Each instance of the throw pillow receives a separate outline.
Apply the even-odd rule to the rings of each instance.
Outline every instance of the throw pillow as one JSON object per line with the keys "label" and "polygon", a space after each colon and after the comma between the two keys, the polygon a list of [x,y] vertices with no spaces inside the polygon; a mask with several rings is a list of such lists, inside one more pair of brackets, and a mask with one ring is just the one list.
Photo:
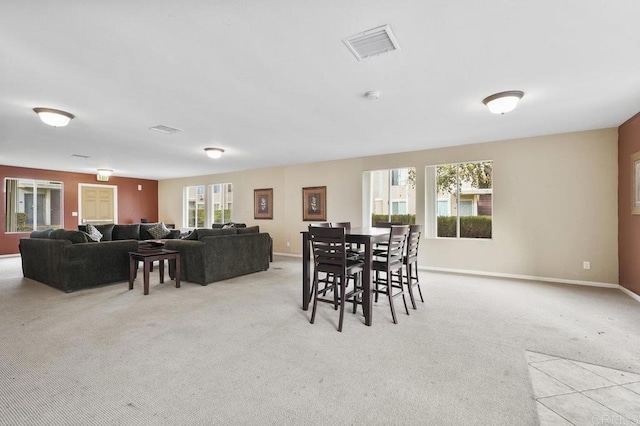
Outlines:
{"label": "throw pillow", "polygon": [[165,237],[171,233],[171,231],[165,226],[163,222],[160,222],[160,223],[153,227],[147,230],[155,239],[161,239]]}
{"label": "throw pillow", "polygon": [[101,239],[103,235],[102,234],[95,226],[91,224],[87,224],[86,229],[86,233],[89,239],[93,241],[99,242]]}

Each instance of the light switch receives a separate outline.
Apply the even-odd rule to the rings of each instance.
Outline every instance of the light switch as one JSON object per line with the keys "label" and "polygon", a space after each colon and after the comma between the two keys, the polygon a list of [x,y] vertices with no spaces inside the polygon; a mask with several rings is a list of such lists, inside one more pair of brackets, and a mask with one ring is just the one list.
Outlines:
{"label": "light switch", "polygon": [[142,185],[138,185],[138,191],[141,191],[142,189]]}
{"label": "light switch", "polygon": [[78,215],[78,212],[72,212],[72,216],[75,217],[79,216]]}

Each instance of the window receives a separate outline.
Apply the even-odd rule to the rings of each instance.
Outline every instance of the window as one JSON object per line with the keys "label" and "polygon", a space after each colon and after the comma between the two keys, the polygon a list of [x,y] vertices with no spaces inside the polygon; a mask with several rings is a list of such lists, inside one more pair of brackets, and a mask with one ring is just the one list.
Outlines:
{"label": "window", "polygon": [[459,163],[432,166],[426,167],[426,195],[427,209],[426,213],[427,235],[431,237],[460,238],[483,238],[490,239],[492,235],[492,173],[493,165],[492,161],[483,161],[479,162]]}
{"label": "window", "polygon": [[363,223],[373,225],[377,222],[393,222],[409,224],[415,224],[415,167],[370,171],[365,172],[363,176],[363,186],[364,190],[363,201]]}
{"label": "window", "polygon": [[225,183],[223,184],[217,184],[211,185],[212,193],[212,205],[213,217],[211,221],[213,223],[226,223],[231,221],[232,204],[233,200],[232,183]]}
{"label": "window", "polygon": [[449,203],[449,199],[438,199],[437,215],[440,216],[450,216]]}
{"label": "window", "polygon": [[6,203],[5,232],[27,232],[52,228],[63,228],[63,183],[57,182],[23,179],[6,178],[5,183]]}
{"label": "window", "polygon": [[211,223],[225,223],[232,220],[233,191],[231,183],[222,183],[224,184],[201,185],[185,187],[184,192],[185,207],[184,208],[185,213],[183,221],[185,227],[198,228],[209,227]]}
{"label": "window", "polygon": [[406,201],[392,201],[392,213],[393,215],[404,214],[402,215],[407,214],[407,205]]}
{"label": "window", "polygon": [[204,185],[200,185],[198,186],[190,186],[185,188],[185,205],[186,215],[183,226],[196,228],[205,226],[205,212]]}

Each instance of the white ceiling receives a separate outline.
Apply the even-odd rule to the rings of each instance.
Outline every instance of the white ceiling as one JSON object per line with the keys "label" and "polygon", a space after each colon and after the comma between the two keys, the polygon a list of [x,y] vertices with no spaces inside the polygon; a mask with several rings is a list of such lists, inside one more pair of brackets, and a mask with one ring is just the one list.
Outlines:
{"label": "white ceiling", "polygon": [[[91,0],[3,0],[0,6],[0,164],[93,173],[99,168],[112,168],[117,176],[161,179],[414,150],[617,126],[640,110],[640,1],[636,0],[422,0],[414,1],[362,0],[327,1],[289,0],[249,1]],[[341,39],[383,24],[391,24],[401,50],[358,62]],[[516,111],[500,116],[491,114],[480,101],[489,94],[506,90],[523,90],[525,95]],[[77,115],[67,128],[44,126],[31,109],[35,107],[59,108]],[[209,145],[226,149],[222,159],[210,160],[202,150]],[[184,130],[170,136],[148,129],[160,124]],[[381,98],[372,102],[363,95],[369,90],[380,90]],[[90,159],[74,158],[71,154],[89,155]]]}

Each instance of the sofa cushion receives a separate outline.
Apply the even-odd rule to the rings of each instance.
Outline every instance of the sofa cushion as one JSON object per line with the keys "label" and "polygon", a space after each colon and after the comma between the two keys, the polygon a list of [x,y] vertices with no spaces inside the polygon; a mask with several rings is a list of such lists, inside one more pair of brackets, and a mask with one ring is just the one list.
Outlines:
{"label": "sofa cushion", "polygon": [[[104,242],[105,241],[112,241],[112,234],[115,224],[111,223],[107,224],[92,225],[102,234],[100,241]],[[78,230],[89,234],[87,229],[88,225],[78,225]]]}
{"label": "sofa cushion", "polygon": [[215,229],[232,227],[239,228],[245,228],[246,224],[244,223],[228,222],[223,224],[219,223],[213,223],[211,228]]}
{"label": "sofa cushion", "polygon": [[[171,231],[164,225],[165,224],[161,222],[155,226],[148,229],[147,232],[155,239],[161,239],[171,234]],[[141,226],[141,237],[142,235],[142,224]]]}
{"label": "sofa cushion", "polygon": [[252,226],[250,227],[242,228],[238,228],[237,230],[237,234],[256,234],[260,233],[259,228],[259,226]]}
{"label": "sofa cushion", "polygon": [[197,229],[198,241],[205,237],[211,236],[215,236],[234,235],[238,232],[236,228],[226,228],[224,229],[220,228],[215,229]]}
{"label": "sofa cushion", "polygon": [[91,224],[87,224],[85,233],[86,233],[89,239],[96,242],[99,242],[103,236],[102,234],[95,226]]}
{"label": "sofa cushion", "polygon": [[95,228],[103,235],[101,239],[101,241],[110,241],[114,238],[112,236],[115,225],[116,224],[110,223],[109,224],[95,225]]}
{"label": "sofa cushion", "polygon": [[50,238],[52,239],[67,240],[74,244],[79,243],[84,243],[88,242],[87,234],[81,231],[69,230],[60,229],[56,229],[50,233]]}
{"label": "sofa cushion", "polygon": [[115,225],[113,229],[112,236],[112,240],[123,240],[132,239],[136,240],[140,239],[140,224],[129,224],[125,225]]}
{"label": "sofa cushion", "polygon": [[180,239],[185,240],[198,240],[198,234],[197,229],[194,229],[187,235]]}
{"label": "sofa cushion", "polygon": [[35,231],[31,232],[30,237],[31,238],[49,239],[50,238],[50,234],[55,230],[52,229],[44,229],[46,230]]}

